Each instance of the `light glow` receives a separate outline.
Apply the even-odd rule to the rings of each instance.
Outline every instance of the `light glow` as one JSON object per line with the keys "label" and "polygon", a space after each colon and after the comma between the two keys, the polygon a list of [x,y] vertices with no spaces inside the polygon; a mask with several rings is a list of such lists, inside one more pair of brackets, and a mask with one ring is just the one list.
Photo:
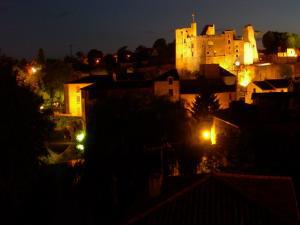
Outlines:
{"label": "light glow", "polygon": [[85,148],[83,144],[78,144],[76,147],[78,150],[83,151],[85,150]]}
{"label": "light glow", "polygon": [[84,132],[80,132],[80,133],[76,135],[76,139],[78,142],[82,142],[85,138],[85,133]]}

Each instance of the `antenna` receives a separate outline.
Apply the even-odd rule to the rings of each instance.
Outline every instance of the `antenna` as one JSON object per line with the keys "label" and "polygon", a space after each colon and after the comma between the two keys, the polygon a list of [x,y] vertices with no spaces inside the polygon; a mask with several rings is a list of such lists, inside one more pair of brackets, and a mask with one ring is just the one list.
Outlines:
{"label": "antenna", "polygon": [[195,12],[193,12],[192,15],[192,22],[195,23]]}

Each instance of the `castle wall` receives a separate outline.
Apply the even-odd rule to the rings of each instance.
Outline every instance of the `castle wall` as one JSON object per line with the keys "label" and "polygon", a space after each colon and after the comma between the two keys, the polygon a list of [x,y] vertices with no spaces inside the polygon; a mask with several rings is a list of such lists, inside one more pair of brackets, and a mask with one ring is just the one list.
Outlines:
{"label": "castle wall", "polygon": [[205,35],[197,36],[197,28],[196,23],[192,23],[191,28],[176,29],[176,68],[183,79],[194,78],[193,76],[187,77],[200,71],[201,65],[208,64],[218,64],[225,69],[230,71],[234,71],[234,64],[237,60],[242,64],[249,65],[258,60],[258,55],[254,33],[254,30],[252,26],[245,26],[243,34],[243,38],[237,40],[235,36],[235,31],[231,30],[224,31],[224,33],[216,35],[214,25],[209,25]]}

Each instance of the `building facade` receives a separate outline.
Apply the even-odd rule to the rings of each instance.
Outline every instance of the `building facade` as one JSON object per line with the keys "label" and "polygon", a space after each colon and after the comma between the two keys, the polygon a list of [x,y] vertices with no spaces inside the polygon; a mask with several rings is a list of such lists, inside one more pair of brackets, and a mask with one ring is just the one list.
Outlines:
{"label": "building facade", "polygon": [[215,25],[207,25],[199,36],[197,33],[197,25],[194,21],[190,27],[177,29],[175,33],[176,41],[176,67],[181,77],[192,79],[197,72],[201,71],[201,66],[207,64],[218,64],[225,69],[233,71],[235,63],[238,62],[243,65],[249,65],[259,60],[254,29],[251,25],[246,25],[243,30],[242,38],[237,38],[235,30],[227,30],[220,34],[216,34]]}

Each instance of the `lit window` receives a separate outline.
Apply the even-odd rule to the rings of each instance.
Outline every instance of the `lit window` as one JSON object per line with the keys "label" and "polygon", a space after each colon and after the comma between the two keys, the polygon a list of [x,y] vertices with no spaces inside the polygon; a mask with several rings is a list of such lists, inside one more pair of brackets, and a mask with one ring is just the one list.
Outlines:
{"label": "lit window", "polygon": [[77,96],[77,102],[79,105],[80,101],[80,96]]}

